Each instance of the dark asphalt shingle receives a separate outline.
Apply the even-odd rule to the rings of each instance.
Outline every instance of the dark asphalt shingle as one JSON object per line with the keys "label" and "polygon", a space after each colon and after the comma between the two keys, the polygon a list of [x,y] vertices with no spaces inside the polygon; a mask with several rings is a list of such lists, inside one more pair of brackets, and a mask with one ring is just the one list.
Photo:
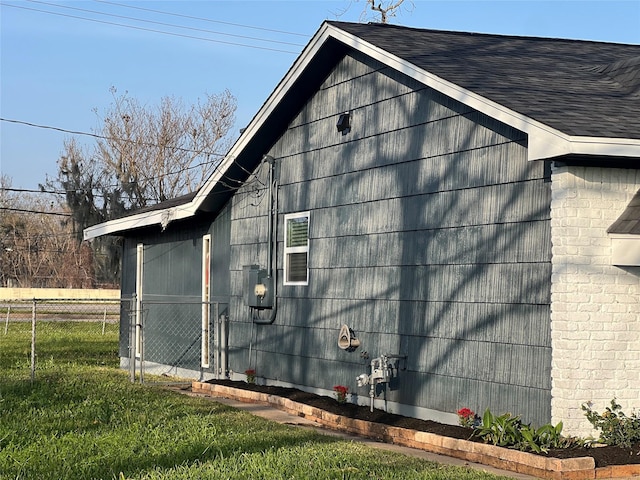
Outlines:
{"label": "dark asphalt shingle", "polygon": [[608,228],[607,232],[615,234],[631,234],[640,235],[640,189],[632,199],[621,216]]}
{"label": "dark asphalt shingle", "polygon": [[640,138],[640,46],[588,41],[451,32],[410,28],[391,25],[327,22],[332,25],[360,38],[444,79],[570,135],[621,138]]}

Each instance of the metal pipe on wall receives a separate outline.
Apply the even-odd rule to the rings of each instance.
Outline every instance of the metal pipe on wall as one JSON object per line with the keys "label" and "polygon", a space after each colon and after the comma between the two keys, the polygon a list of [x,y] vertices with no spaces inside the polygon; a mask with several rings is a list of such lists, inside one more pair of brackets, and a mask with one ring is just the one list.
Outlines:
{"label": "metal pipe on wall", "polygon": [[276,225],[277,219],[278,191],[278,187],[275,175],[275,158],[269,155],[265,155],[262,160],[269,164],[269,186],[268,193],[270,205],[269,208],[268,231],[267,262],[267,276],[270,281],[271,287],[273,290],[273,305],[269,317],[263,320],[258,316],[252,314],[252,322],[256,324],[263,324],[265,325],[272,324],[275,320],[277,312],[277,265],[274,270],[273,263],[274,253],[276,249],[277,241],[274,241],[274,235],[277,235],[277,229]]}
{"label": "metal pipe on wall", "polygon": [[228,317],[223,314],[219,316],[220,330],[220,358],[221,372],[222,378],[226,378],[228,370],[228,355],[227,357],[228,344],[227,325]]}

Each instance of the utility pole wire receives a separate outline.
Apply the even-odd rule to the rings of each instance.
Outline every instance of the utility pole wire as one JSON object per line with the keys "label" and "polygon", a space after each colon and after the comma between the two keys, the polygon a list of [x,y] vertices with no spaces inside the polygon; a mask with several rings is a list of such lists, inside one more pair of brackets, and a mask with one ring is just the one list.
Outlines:
{"label": "utility pole wire", "polygon": [[162,148],[169,148],[173,150],[188,153],[192,153],[223,158],[226,155],[214,152],[202,152],[190,149],[179,147],[168,147],[162,146],[148,142],[140,142],[128,139],[105,136],[93,133],[71,130],[53,126],[38,124],[25,121],[0,117],[0,121],[12,123],[36,128],[47,129],[74,135],[81,135],[106,140],[116,140],[131,143],[145,147]]}
{"label": "utility pole wire", "polygon": [[308,39],[310,35],[298,33],[260,27],[234,23],[193,16],[169,12],[152,9],[130,5],[114,2],[103,0],[94,0],[95,2],[144,11],[166,15],[179,17],[226,25],[276,33],[290,35],[300,36]]}
{"label": "utility pole wire", "polygon": [[119,23],[87,18],[78,16],[54,12],[33,8],[3,3],[2,6],[49,14],[64,17],[71,18],[102,24],[149,32],[163,34],[178,37],[192,39],[243,47],[292,54],[296,55],[300,52],[295,52],[286,50],[239,43],[194,36],[141,27]]}
{"label": "utility pole wire", "polygon": [[47,215],[54,215],[59,216],[70,217],[73,215],[62,213],[56,212],[38,211],[25,209],[21,209],[5,207],[0,207],[0,210],[5,211],[10,211],[23,213],[27,213]]}
{"label": "utility pole wire", "polygon": [[295,43],[261,38],[222,32],[168,23],[149,20],[122,15],[100,12],[98,11],[58,4],[37,0],[26,0],[31,3],[32,3],[61,8],[104,16],[127,20],[175,28],[179,28],[193,31],[213,34],[245,39],[271,43],[303,47],[304,45]]}

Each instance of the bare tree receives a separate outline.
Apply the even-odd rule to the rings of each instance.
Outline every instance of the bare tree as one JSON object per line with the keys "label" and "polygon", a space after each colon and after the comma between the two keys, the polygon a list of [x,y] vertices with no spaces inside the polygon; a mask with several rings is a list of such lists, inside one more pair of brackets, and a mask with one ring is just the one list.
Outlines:
{"label": "bare tree", "polygon": [[32,194],[22,192],[14,193],[10,187],[12,181],[4,175],[0,180],[0,286],[32,287],[93,287],[93,263],[90,250],[76,241],[69,221],[70,217],[68,209],[53,196]]}
{"label": "bare tree", "polygon": [[236,100],[228,90],[216,95],[207,95],[206,100],[185,108],[180,100],[170,97],[163,97],[157,107],[146,107],[126,94],[118,96],[113,87],[114,102],[104,118],[101,136],[93,157],[107,174],[112,174],[111,183],[121,188],[126,208],[137,208],[160,202],[196,190],[211,173],[230,145],[229,132],[235,121]]}
{"label": "bare tree", "polygon": [[[386,24],[391,17],[396,17],[398,12],[404,8],[410,11],[415,7],[411,0],[405,3],[405,0],[380,0],[376,2],[376,0],[365,0],[366,6],[360,16],[360,21],[365,22],[369,21]],[[338,17],[342,15],[350,8],[353,1],[360,1],[358,0],[352,0],[349,6],[340,13],[335,14]]]}
{"label": "bare tree", "polygon": [[[98,116],[101,126],[96,134],[97,142],[92,148],[83,148],[73,139],[65,141],[63,153],[58,162],[59,169],[57,179],[47,181],[48,185],[66,191],[66,202],[72,214],[73,229],[79,242],[82,238],[82,230],[91,225],[112,219],[134,210],[152,205],[197,190],[211,174],[231,145],[230,131],[235,121],[236,100],[228,90],[216,95],[209,95],[186,109],[181,101],[173,97],[164,97],[156,107],[143,105],[126,93],[119,95],[116,89],[112,87],[113,102],[102,117]],[[95,240],[92,247],[96,258],[95,270],[99,282],[117,282],[119,274],[119,244],[113,237]]]}
{"label": "bare tree", "polygon": [[401,7],[405,0],[382,1],[366,0],[367,4],[371,11],[377,12],[380,16],[380,23],[387,24],[389,17],[395,17],[399,8]]}

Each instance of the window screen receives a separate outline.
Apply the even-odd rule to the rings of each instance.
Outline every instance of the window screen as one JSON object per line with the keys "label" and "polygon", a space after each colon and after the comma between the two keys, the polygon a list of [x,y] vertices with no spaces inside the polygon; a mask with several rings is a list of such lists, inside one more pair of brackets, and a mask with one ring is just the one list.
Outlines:
{"label": "window screen", "polygon": [[309,212],[304,212],[300,213],[285,215],[285,238],[284,267],[285,273],[284,284],[293,284],[304,285],[308,284],[309,223]]}

